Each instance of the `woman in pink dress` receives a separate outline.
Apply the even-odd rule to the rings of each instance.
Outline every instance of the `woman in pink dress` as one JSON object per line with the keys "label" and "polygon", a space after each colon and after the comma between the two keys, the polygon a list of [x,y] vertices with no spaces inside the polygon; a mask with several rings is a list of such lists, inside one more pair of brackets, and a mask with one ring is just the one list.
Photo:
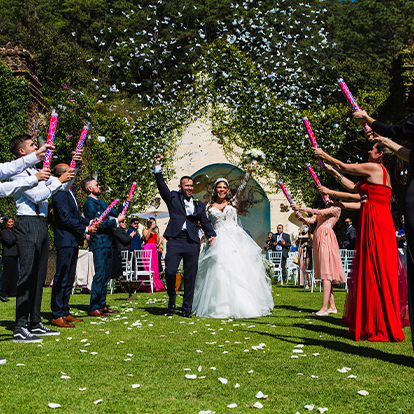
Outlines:
{"label": "woman in pink dress", "polygon": [[[314,232],[313,239],[313,261],[314,275],[315,279],[321,279],[323,286],[323,301],[321,309],[317,312],[311,314],[314,316],[325,316],[331,313],[337,314],[332,287],[332,282],[343,283],[346,281],[345,275],[340,255],[339,246],[333,228],[339,219],[341,212],[340,207],[331,207],[323,209],[314,209],[292,205],[293,211],[298,211],[297,215],[298,219],[305,223],[310,224],[317,222],[317,226]],[[313,217],[303,217],[300,212],[313,214]]]}
{"label": "woman in pink dress", "polygon": [[[156,223],[154,218],[150,218],[147,223],[147,228],[143,230],[143,238],[144,244],[142,248],[144,250],[149,250],[152,252],[151,261],[151,269],[153,272],[153,287],[154,291],[165,291],[165,288],[159,276],[158,253],[157,249],[157,245],[159,242],[159,236],[156,232]],[[140,285],[139,291],[151,292],[151,287],[147,285]]]}

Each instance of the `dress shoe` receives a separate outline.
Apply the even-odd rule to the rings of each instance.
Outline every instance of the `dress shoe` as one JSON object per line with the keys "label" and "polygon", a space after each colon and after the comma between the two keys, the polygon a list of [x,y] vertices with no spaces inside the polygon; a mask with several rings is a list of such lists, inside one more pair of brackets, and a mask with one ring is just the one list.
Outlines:
{"label": "dress shoe", "polygon": [[168,307],[168,313],[173,314],[175,313],[176,306],[175,301],[175,297],[173,298],[169,298]]}
{"label": "dress shoe", "polygon": [[120,312],[117,310],[112,310],[107,306],[104,308],[99,310],[103,313],[106,314],[115,314]]}
{"label": "dress shoe", "polygon": [[108,315],[102,312],[98,309],[97,309],[93,311],[89,311],[88,314],[88,316],[101,317],[108,317]]}
{"label": "dress shoe", "polygon": [[186,318],[192,318],[191,311],[183,310],[183,317]]}
{"label": "dress shoe", "polygon": [[62,316],[61,318],[53,319],[52,318],[51,324],[55,326],[57,326],[63,328],[72,328],[76,326],[72,324],[69,324]]}
{"label": "dress shoe", "polygon": [[72,323],[81,322],[84,320],[82,319],[73,317],[71,314],[68,315],[63,318],[68,322]]}
{"label": "dress shoe", "polygon": [[327,313],[330,314],[336,314],[338,313],[337,309],[331,309],[331,308],[327,310]]}
{"label": "dress shoe", "polygon": [[7,297],[0,295],[0,301],[4,302],[8,302],[10,299],[7,298]]}

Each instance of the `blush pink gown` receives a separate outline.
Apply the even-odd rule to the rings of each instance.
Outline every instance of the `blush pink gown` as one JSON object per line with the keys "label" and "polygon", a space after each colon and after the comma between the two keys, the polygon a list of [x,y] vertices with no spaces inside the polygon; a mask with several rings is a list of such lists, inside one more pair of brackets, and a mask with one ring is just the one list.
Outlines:
{"label": "blush pink gown", "polygon": [[338,283],[344,283],[346,280],[343,266],[341,260],[338,242],[335,234],[333,228],[339,219],[341,212],[341,208],[335,206],[323,209],[302,208],[305,213],[315,214],[311,217],[302,217],[302,221],[309,224],[318,223],[314,232],[313,239],[313,261],[314,275],[315,279],[328,280]]}

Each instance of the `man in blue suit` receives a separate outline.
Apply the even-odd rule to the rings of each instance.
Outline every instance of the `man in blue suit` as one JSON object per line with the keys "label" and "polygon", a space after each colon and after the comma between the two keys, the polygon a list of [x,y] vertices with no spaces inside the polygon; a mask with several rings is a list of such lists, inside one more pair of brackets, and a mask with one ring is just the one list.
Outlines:
{"label": "man in blue suit", "polygon": [[141,250],[142,243],[142,239],[138,231],[139,220],[137,219],[132,219],[130,225],[130,227],[127,232],[128,237],[132,232],[136,232],[132,240],[130,245],[131,247],[131,251],[137,250]]}
{"label": "man in blue suit", "polygon": [[[118,227],[118,221],[125,220],[125,216],[121,215],[122,207],[112,211],[104,219],[96,233],[91,236],[89,243],[89,250],[93,252],[94,259],[95,273],[92,284],[89,311],[88,316],[98,316],[103,317],[110,313],[119,313],[119,311],[112,310],[106,305],[107,287],[108,283],[111,277],[113,255],[112,254],[113,230]],[[88,177],[81,181],[81,187],[88,196],[83,208],[83,212],[86,219],[91,220],[99,216],[105,211],[108,206],[104,201],[98,198],[101,193],[101,189],[98,183],[92,178]],[[109,215],[116,218],[114,219],[110,218]]]}
{"label": "man in blue suit", "polygon": [[[74,327],[73,323],[82,321],[82,319],[74,318],[70,313],[69,301],[76,273],[76,268],[79,250],[79,245],[83,245],[83,233],[94,234],[97,229],[91,225],[92,222],[81,216],[75,194],[70,190],[66,191],[60,190],[52,196],[52,203],[55,220],[55,234],[54,241],[57,252],[56,273],[53,280],[51,306],[53,318],[51,324],[63,328],[69,328]],[[54,176],[59,177],[69,169],[68,164],[57,164],[54,169]]]}
{"label": "man in blue suit", "polygon": [[195,280],[198,268],[198,260],[200,249],[200,240],[198,234],[198,222],[200,222],[202,228],[210,244],[215,240],[216,235],[206,215],[204,204],[193,199],[192,195],[193,187],[193,181],[191,177],[185,176],[180,179],[179,191],[170,191],[164,180],[161,170],[160,162],[162,157],[159,153],[154,156],[155,165],[154,169],[155,177],[158,189],[161,196],[167,205],[170,217],[168,225],[164,233],[164,237],[168,240],[165,261],[165,270],[167,285],[167,292],[169,296],[168,309],[169,313],[174,313],[175,309],[176,293],[175,289],[176,275],[181,259],[183,259],[184,271],[184,281],[183,316],[187,318],[191,318],[191,314],[194,292]]}

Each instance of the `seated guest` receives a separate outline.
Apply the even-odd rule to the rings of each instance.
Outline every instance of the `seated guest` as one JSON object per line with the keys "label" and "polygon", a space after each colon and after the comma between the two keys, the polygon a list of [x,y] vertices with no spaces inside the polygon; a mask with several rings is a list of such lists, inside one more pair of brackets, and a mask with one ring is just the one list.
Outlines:
{"label": "seated guest", "polygon": [[[154,291],[165,291],[164,287],[159,276],[159,269],[158,258],[157,245],[159,241],[159,235],[157,235],[155,229],[156,223],[154,218],[150,218],[147,223],[147,228],[143,230],[143,236],[144,244],[142,248],[144,250],[149,250],[152,252],[151,261],[151,269],[153,272],[153,277]],[[150,291],[150,287],[146,285],[140,287],[139,291]]]}
{"label": "seated guest", "polygon": [[273,241],[272,239],[273,233],[271,232],[268,233],[268,238],[265,243],[264,248],[264,249],[266,253],[266,257],[268,260],[268,253],[273,250]]}
{"label": "seated guest", "polygon": [[132,251],[137,250],[141,250],[142,240],[142,239],[138,231],[139,220],[137,219],[132,219],[130,225],[130,227],[127,232],[128,237],[133,232],[135,233],[130,244],[130,250]]}
{"label": "seated guest", "polygon": [[18,272],[18,255],[17,240],[14,234],[13,229],[14,222],[12,218],[8,217],[4,217],[2,226],[1,235],[3,250],[2,254],[3,258],[3,270],[1,292],[1,296],[6,297],[15,297],[16,295],[17,285],[19,273]]}
{"label": "seated guest", "polygon": [[128,235],[126,231],[126,219],[118,221],[119,227],[114,229],[113,236],[113,244],[114,250],[113,255],[112,278],[117,280],[123,274],[122,263],[122,251],[126,251],[131,252],[131,246],[133,239],[138,232],[134,230]]}
{"label": "seated guest", "polygon": [[297,239],[294,244],[295,245],[292,245],[289,251],[290,252],[297,252],[299,249],[299,239]]}

